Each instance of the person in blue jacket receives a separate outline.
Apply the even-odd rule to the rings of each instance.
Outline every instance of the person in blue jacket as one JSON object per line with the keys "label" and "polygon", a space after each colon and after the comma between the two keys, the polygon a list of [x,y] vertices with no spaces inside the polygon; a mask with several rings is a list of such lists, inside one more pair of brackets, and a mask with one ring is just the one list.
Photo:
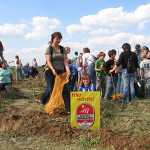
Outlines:
{"label": "person in blue jacket", "polygon": [[87,73],[86,73],[82,75],[81,79],[82,83],[78,91],[84,91],[82,92],[89,91],[97,91],[95,86],[92,82],[91,84],[91,78],[89,74]]}
{"label": "person in blue jacket", "polygon": [[75,66],[72,65],[72,60],[70,59],[68,59],[68,63],[70,72],[71,73],[69,79],[68,86],[70,91],[73,91],[74,86],[76,81],[77,81],[78,77],[78,72]]}

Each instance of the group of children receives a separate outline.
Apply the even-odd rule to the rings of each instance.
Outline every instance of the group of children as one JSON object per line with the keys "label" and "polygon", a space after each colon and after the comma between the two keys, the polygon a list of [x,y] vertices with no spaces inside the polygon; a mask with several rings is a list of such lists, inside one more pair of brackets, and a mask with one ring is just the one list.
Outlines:
{"label": "group of children", "polygon": [[[105,99],[112,99],[112,94],[115,89],[119,95],[119,93],[123,94],[123,88],[124,90],[123,82],[123,78],[120,69],[121,66],[118,67],[118,71],[116,68],[113,72],[110,73],[110,70],[112,70],[116,64],[117,62],[116,57],[117,51],[113,49],[108,52],[109,59],[105,62],[105,58],[106,54],[104,52],[100,52],[97,57],[99,58],[93,63],[95,63],[96,79],[96,84],[95,86],[92,82],[92,80],[89,74],[82,71],[81,84],[79,81],[78,84],[79,86],[78,91],[101,91],[102,94],[100,95]],[[147,93],[146,91],[147,95],[146,97],[149,98],[150,96],[150,60],[146,58],[146,53],[142,52],[144,53],[141,53],[141,59],[143,60],[139,65],[140,75],[141,76],[137,78],[143,78],[145,81],[146,79]],[[71,84],[73,79],[74,82],[73,82],[71,90],[73,90],[77,77],[77,73],[72,74],[72,70],[71,73],[71,75],[75,76],[74,77],[69,79]],[[79,67],[80,66],[82,66],[79,62],[83,61],[82,60],[80,56],[78,59],[81,59],[81,61],[77,60]],[[75,72],[78,72],[75,66],[72,65],[75,69],[74,68]],[[70,64],[69,67],[71,65],[71,61],[69,58],[68,63]],[[129,87],[128,91],[130,89]]]}

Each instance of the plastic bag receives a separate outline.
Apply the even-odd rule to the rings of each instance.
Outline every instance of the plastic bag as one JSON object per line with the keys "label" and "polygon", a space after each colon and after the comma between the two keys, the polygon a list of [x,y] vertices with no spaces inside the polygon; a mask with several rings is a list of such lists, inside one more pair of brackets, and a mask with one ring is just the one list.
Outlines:
{"label": "plastic bag", "polygon": [[58,114],[59,112],[59,114],[63,112],[65,107],[65,105],[62,94],[64,86],[68,81],[69,75],[70,74],[66,72],[60,75],[56,75],[55,80],[55,82],[52,94],[49,101],[45,106],[46,113],[48,113],[50,115]]}

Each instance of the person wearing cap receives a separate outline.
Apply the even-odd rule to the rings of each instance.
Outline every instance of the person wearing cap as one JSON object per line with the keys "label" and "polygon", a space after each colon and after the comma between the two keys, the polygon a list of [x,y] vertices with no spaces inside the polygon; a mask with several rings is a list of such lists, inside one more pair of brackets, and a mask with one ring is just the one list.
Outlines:
{"label": "person wearing cap", "polygon": [[138,64],[139,66],[142,60],[141,57],[142,51],[141,46],[138,44],[136,44],[135,47],[135,51],[134,51],[136,54],[138,58]]}

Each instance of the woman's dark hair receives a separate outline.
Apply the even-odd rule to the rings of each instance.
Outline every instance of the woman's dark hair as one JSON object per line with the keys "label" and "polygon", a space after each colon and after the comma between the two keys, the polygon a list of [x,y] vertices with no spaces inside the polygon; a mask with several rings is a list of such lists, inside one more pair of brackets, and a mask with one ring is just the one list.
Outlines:
{"label": "woman's dark hair", "polygon": [[3,51],[4,50],[2,42],[0,40],[0,50]]}
{"label": "woman's dark hair", "polygon": [[115,54],[116,56],[116,50],[112,49],[113,50],[109,50],[108,55],[110,57]]}
{"label": "woman's dark hair", "polygon": [[126,43],[125,42],[122,46],[123,50],[126,51],[131,51],[131,47],[130,44]]}
{"label": "woman's dark hair", "polygon": [[54,32],[51,36],[51,41],[53,44],[53,39],[56,37],[58,37],[62,39],[62,34],[59,32]]}
{"label": "woman's dark hair", "polygon": [[81,86],[84,86],[83,80],[87,77],[90,79],[90,81],[89,85],[91,85],[91,76],[87,73],[84,73],[81,78],[82,84],[81,82]]}

